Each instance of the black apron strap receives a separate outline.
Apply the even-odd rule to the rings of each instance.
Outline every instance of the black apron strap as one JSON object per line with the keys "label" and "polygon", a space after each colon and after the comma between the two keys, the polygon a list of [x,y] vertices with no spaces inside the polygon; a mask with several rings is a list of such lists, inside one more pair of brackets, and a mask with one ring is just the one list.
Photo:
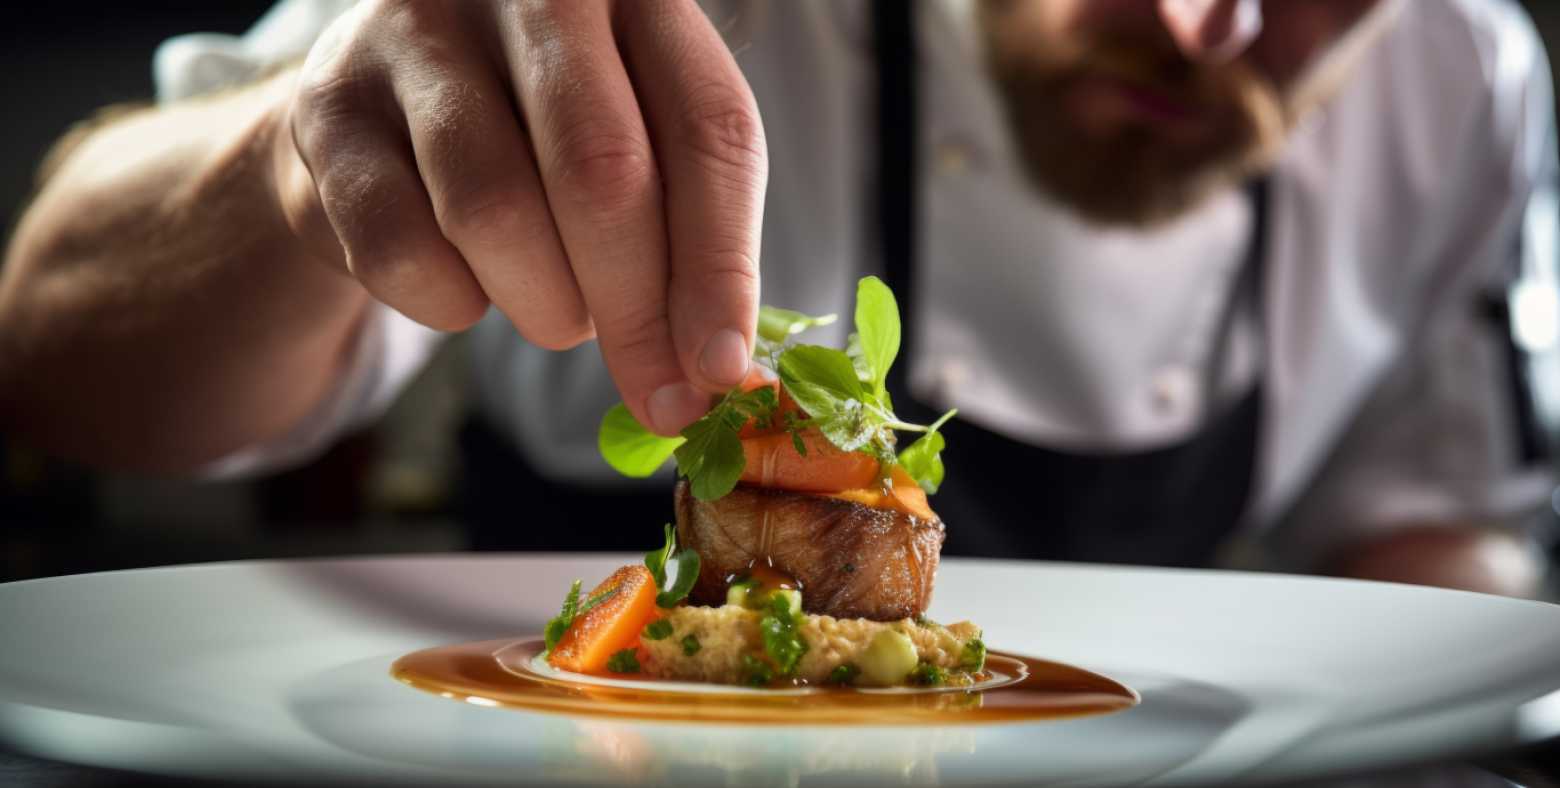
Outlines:
{"label": "black apron strap", "polygon": [[[1211,409],[1200,432],[1184,442],[1154,450],[1124,453],[1070,453],[1026,444],[957,419],[945,427],[950,480],[931,502],[949,528],[945,551],[950,554],[1174,565],[1205,565],[1242,518],[1252,485],[1263,399],[1260,385],[1232,403],[1218,403],[1212,398],[1225,363],[1229,338],[1242,304],[1253,304],[1260,323],[1269,213],[1266,179],[1252,183],[1253,226],[1245,261],[1220,318],[1215,351],[1205,374]],[[905,324],[900,359],[888,383],[900,416],[921,422],[933,417],[936,411],[911,397],[906,378],[914,348],[918,295],[915,287],[914,258],[918,246],[917,175],[919,169],[917,85],[919,69],[914,26],[917,4],[903,0],[876,0],[873,4],[878,121],[875,149],[879,190],[876,206],[883,274],[898,297]]]}

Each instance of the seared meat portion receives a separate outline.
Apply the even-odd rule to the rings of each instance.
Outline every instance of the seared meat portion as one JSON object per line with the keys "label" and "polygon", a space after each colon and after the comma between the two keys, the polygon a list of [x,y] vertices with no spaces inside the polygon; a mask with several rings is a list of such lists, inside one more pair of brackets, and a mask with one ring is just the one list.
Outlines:
{"label": "seared meat portion", "polygon": [[829,497],[740,484],[731,493],[711,503],[694,498],[686,481],[679,481],[674,492],[679,544],[697,551],[702,559],[700,575],[690,598],[697,604],[719,605],[725,602],[728,577],[744,575],[755,561],[769,560],[774,568],[800,581],[805,612],[842,618],[865,618],[888,622],[922,614],[930,603],[945,528],[940,520],[924,520],[893,510],[877,509]]}

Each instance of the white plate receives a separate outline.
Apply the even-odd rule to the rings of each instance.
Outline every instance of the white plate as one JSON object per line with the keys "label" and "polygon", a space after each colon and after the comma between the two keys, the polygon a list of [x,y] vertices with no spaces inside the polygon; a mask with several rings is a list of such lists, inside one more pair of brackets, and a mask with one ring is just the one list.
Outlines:
{"label": "white plate", "polygon": [[446,643],[537,633],[574,577],[593,582],[636,557],[484,556],[215,564],[58,578],[0,585],[0,742],[25,753],[71,762],[172,775],[248,779],[349,778],[374,782],[673,782],[681,786],[840,783],[1040,783],[1095,784],[1291,780],[1474,754],[1560,734],[1560,608],[1551,605],[1403,586],[1281,576],[1010,562],[944,561],[931,617],[977,620],[993,648],[1068,662],[1120,679],[1142,693],[1142,705],[1114,715],[1042,722],[919,728],[760,727],[588,719],[473,706],[417,691],[390,679],[388,665],[405,652]]}

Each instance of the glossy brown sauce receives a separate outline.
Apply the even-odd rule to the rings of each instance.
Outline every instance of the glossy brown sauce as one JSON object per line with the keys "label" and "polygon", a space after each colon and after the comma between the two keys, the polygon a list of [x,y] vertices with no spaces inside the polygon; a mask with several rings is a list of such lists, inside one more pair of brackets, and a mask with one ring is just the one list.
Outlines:
{"label": "glossy brown sauce", "polygon": [[799,580],[787,572],[775,567],[772,558],[765,555],[764,557],[752,559],[743,572],[733,574],[725,578],[728,587],[735,583],[751,579],[757,583],[753,591],[760,594],[767,594],[776,590],[802,590],[802,585]]}
{"label": "glossy brown sauce", "polygon": [[392,665],[391,676],[413,687],[468,703],[557,713],[657,720],[777,724],[958,724],[1064,718],[1114,712],[1136,706],[1139,697],[1132,689],[1103,676],[1064,664],[992,651],[986,660],[989,679],[970,689],[951,687],[919,690],[865,691],[848,688],[809,688],[802,692],[769,690],[690,691],[668,681],[664,690],[653,680],[637,679],[632,687],[597,683],[590,678],[543,674],[531,666],[544,644],[536,638],[476,642],[433,648],[403,656]]}

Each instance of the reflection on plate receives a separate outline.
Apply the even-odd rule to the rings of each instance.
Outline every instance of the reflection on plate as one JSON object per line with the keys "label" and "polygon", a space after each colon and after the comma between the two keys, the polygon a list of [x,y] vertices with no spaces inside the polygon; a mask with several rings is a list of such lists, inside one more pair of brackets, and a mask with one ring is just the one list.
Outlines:
{"label": "reflection on plate", "polygon": [[1120,711],[1137,704],[1139,697],[1132,689],[1103,676],[1064,664],[994,652],[987,655],[985,677],[971,687],[913,688],[909,687],[869,690],[810,687],[772,689],[590,676],[557,670],[546,663],[540,638],[474,642],[423,650],[401,657],[391,668],[391,676],[413,687],[475,705],[634,719],[802,725],[835,724],[896,725],[952,724],[1068,718]]}

